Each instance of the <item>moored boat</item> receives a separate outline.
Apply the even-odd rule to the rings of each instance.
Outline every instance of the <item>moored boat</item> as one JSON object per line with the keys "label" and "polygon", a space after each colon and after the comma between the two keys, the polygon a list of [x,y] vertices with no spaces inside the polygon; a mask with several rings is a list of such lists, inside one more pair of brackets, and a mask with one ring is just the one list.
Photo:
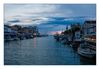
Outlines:
{"label": "moored boat", "polygon": [[96,57],[96,51],[93,50],[87,47],[79,47],[78,50],[78,54],[80,54],[80,55],[88,58],[92,58]]}

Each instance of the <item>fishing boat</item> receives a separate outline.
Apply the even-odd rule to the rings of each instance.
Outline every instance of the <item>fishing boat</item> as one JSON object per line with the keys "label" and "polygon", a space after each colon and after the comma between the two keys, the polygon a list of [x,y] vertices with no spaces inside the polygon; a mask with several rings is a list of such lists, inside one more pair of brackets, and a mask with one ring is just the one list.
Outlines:
{"label": "fishing boat", "polygon": [[83,47],[82,46],[78,47],[78,54],[80,54],[80,55],[88,58],[92,58],[96,57],[96,51],[91,49],[87,47]]}

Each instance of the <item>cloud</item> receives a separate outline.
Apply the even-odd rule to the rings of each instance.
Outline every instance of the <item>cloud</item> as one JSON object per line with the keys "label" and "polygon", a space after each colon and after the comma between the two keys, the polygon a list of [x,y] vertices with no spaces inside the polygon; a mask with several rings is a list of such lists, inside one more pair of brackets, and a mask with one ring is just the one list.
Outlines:
{"label": "cloud", "polygon": [[[6,10],[4,10],[5,12],[4,13],[5,23],[7,23],[7,21],[15,19],[19,20],[21,21],[17,24],[21,23],[22,26],[22,23],[27,25],[28,24],[32,24],[30,23],[34,24],[37,24],[46,23],[47,21],[54,20],[54,18],[48,18],[51,17],[72,17],[87,16],[91,16],[95,17],[96,15],[96,11],[95,7],[96,8],[95,4],[5,4],[4,9]],[[71,18],[69,19],[68,18],[64,19],[67,21],[72,19]],[[16,24],[18,23],[13,23]]]}
{"label": "cloud", "polygon": [[51,16],[65,16],[65,13],[67,15],[72,14],[72,11],[66,8],[67,10],[66,11],[64,10],[65,11],[61,10],[61,6],[60,8],[61,5],[57,4],[59,5],[51,4],[20,4],[22,5],[18,4],[13,5],[15,4],[5,4],[5,17],[7,18],[8,17],[20,15],[21,16],[27,16],[25,17],[29,16],[33,16],[37,17],[35,16],[41,17],[42,16],[46,17]]}

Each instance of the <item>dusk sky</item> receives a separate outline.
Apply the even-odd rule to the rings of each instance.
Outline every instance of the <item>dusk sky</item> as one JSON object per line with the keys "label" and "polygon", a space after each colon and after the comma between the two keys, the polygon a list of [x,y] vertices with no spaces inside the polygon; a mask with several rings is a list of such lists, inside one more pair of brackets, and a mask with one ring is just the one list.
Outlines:
{"label": "dusk sky", "polygon": [[96,13],[96,5],[94,4],[5,4],[4,9],[5,7],[5,17],[16,16],[20,16],[18,15],[23,16],[38,16],[42,17],[40,16],[44,17],[42,16],[48,16],[46,17],[51,16],[63,16],[67,17],[74,16],[91,16],[95,17]]}
{"label": "dusk sky", "polygon": [[[42,32],[43,32],[44,29],[46,29],[46,33],[48,31],[52,31],[51,27],[52,28],[54,29],[52,30],[58,30],[56,31],[63,30],[64,30],[66,26],[66,25],[63,24],[64,23],[66,22],[64,21],[67,21],[75,19],[75,18],[72,17],[80,17],[91,18],[95,18],[96,16],[96,5],[94,4],[5,4],[4,7],[4,14],[5,24],[16,25],[14,24],[23,25],[38,25],[40,27]],[[61,24],[62,23],[59,24],[61,25],[57,25],[58,22],[57,22],[54,22],[56,19],[51,17],[66,17],[62,20],[64,20],[63,22],[61,20],[59,21],[60,23],[61,21],[63,23]],[[47,23],[49,22],[52,21],[55,23],[53,23],[48,25]],[[44,24],[46,25],[41,25]],[[55,27],[56,24],[56,28]]]}

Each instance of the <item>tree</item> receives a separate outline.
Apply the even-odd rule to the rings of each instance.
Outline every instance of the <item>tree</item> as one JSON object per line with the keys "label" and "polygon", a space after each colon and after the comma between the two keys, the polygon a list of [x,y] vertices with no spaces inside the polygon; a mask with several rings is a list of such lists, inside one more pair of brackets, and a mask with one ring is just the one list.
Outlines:
{"label": "tree", "polygon": [[72,39],[71,39],[73,43],[74,39],[76,30],[77,31],[81,30],[81,25],[78,23],[74,24],[72,24],[71,27],[71,29],[66,29],[64,32],[65,35],[72,35]]}

